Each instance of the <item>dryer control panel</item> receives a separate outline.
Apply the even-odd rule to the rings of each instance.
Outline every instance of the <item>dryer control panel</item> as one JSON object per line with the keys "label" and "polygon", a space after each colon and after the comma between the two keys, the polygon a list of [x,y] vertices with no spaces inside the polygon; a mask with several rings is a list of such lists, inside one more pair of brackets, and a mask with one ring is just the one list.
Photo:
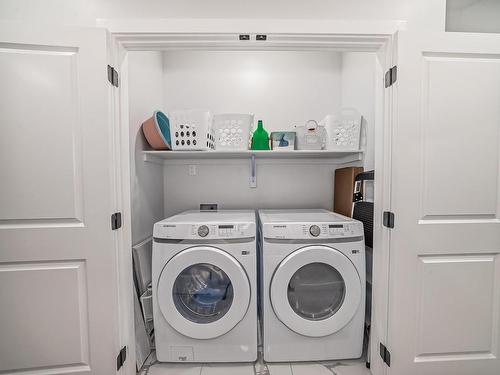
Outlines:
{"label": "dryer control panel", "polygon": [[255,223],[197,223],[155,223],[153,236],[156,238],[183,240],[210,240],[251,238],[256,236],[256,228]]}
{"label": "dryer control panel", "polygon": [[340,238],[359,237],[364,235],[362,223],[353,219],[352,221],[345,221],[341,223],[329,222],[297,223],[264,223],[263,228],[263,234],[265,238],[276,239],[312,239],[316,238],[321,239],[331,239]]}

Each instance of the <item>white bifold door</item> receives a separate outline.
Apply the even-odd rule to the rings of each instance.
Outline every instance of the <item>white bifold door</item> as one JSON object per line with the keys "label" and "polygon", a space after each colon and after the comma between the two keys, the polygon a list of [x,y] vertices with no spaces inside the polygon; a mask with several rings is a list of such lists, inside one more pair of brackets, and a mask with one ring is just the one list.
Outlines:
{"label": "white bifold door", "polygon": [[397,80],[392,88],[395,94],[392,157],[392,210],[395,215],[395,225],[391,233],[390,277],[389,287],[388,334],[385,344],[391,353],[389,375],[496,375],[500,373],[500,165],[500,35],[463,34],[457,33],[413,34],[402,32],[397,37]]}
{"label": "white bifold door", "polygon": [[110,217],[114,209],[111,153],[110,88],[107,78],[107,58],[106,31],[96,29],[37,29],[28,25],[0,24],[0,373],[87,374],[111,374],[116,372],[117,330],[115,243]]}

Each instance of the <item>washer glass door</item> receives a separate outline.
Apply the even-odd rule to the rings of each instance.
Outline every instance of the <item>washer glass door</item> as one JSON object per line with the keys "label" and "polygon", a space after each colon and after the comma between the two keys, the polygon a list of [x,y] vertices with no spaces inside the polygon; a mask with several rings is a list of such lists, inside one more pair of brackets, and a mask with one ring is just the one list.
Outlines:
{"label": "washer glass door", "polygon": [[307,246],[290,253],[277,267],[272,279],[270,289],[271,304],[276,315],[287,327],[295,332],[305,336],[316,337],[326,336],[336,332],[346,326],[352,319],[358,310],[362,297],[361,279],[355,267],[349,258],[336,249],[326,246]]}
{"label": "washer glass door", "polygon": [[249,279],[244,269],[235,257],[220,249],[208,246],[195,246],[181,251],[171,258],[164,267],[159,278],[155,297],[163,317],[176,331],[190,338],[205,339],[218,337],[228,332],[236,326],[245,316],[249,306],[251,296]]}
{"label": "washer glass door", "polygon": [[179,312],[190,321],[201,324],[210,323],[222,318],[230,310],[233,300],[233,288],[231,280],[223,270],[213,264],[205,263],[197,263],[186,268],[178,275],[173,287],[173,296],[174,302]]}

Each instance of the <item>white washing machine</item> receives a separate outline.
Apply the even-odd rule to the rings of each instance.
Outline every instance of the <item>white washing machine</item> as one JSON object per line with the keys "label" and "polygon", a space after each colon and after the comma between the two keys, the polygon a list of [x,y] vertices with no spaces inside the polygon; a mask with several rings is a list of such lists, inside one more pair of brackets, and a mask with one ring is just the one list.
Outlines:
{"label": "white washing machine", "polygon": [[365,308],[365,256],[363,226],[361,222],[324,210],[260,210],[259,243],[261,274],[261,309],[263,336],[264,359],[271,362],[292,361],[308,361],[359,358],[362,354]]}
{"label": "white washing machine", "polygon": [[254,211],[228,211],[213,212],[187,211],[154,224],[152,263],[153,297],[153,311],[156,345],[156,355],[159,361],[170,362],[254,362],[257,357],[256,220]]}

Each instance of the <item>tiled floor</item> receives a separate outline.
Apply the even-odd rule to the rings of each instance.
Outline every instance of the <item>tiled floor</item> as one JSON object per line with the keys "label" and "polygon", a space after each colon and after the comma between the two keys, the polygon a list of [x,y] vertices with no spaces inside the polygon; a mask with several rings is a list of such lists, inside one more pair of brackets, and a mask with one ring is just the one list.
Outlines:
{"label": "tiled floor", "polygon": [[371,373],[365,366],[364,361],[358,360],[336,361],[320,363],[300,363],[266,364],[258,362],[254,364],[180,364],[154,363],[154,357],[151,360],[153,364],[148,369],[147,367],[139,374],[146,375],[371,375]]}

